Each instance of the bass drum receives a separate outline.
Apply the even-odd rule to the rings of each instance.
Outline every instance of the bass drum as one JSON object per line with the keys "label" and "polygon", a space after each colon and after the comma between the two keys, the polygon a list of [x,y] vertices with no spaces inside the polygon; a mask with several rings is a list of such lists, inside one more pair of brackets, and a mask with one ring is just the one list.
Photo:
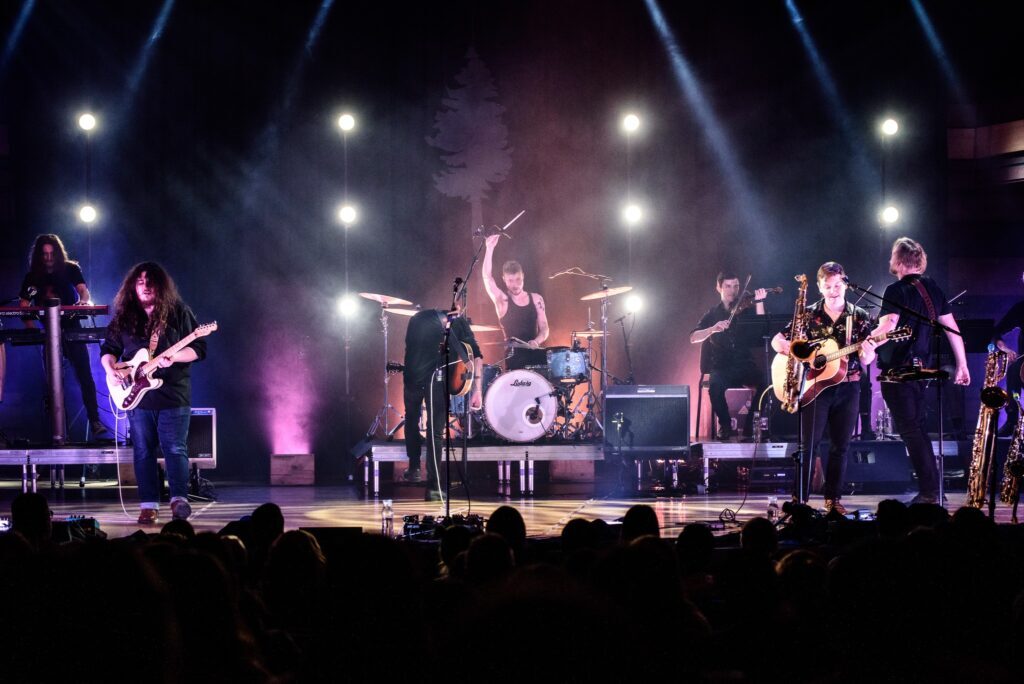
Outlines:
{"label": "bass drum", "polygon": [[484,411],[488,425],[497,435],[513,442],[530,442],[544,436],[556,420],[558,406],[554,388],[544,377],[534,372],[521,369],[500,374],[492,383],[485,396]]}

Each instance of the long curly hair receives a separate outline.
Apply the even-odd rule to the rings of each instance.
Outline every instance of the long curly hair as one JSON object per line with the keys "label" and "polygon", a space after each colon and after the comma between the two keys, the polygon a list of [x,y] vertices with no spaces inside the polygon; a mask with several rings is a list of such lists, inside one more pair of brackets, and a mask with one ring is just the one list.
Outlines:
{"label": "long curly hair", "polygon": [[[151,336],[154,330],[162,330],[171,312],[181,305],[182,301],[175,283],[167,271],[159,264],[151,261],[138,263],[128,271],[114,299],[114,314],[109,326],[116,333],[126,332],[132,335],[145,338]],[[140,302],[136,290],[136,283],[144,272],[155,293],[155,304],[152,315],[148,316]]]}
{"label": "long curly hair", "polygon": [[77,262],[70,260],[66,249],[58,234],[39,234],[35,239],[29,251],[29,271],[35,274],[42,274],[47,271],[43,261],[43,247],[50,244],[54,249],[54,272],[61,273],[67,263],[77,264]]}

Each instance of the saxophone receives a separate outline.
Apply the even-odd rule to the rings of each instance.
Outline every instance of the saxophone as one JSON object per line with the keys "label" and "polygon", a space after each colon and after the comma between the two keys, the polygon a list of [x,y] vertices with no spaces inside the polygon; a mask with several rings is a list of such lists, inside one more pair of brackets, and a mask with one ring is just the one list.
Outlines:
{"label": "saxophone", "polygon": [[805,273],[794,277],[799,284],[798,295],[795,304],[795,310],[790,330],[790,350],[786,362],[784,383],[780,399],[782,409],[790,413],[796,413],[799,407],[799,401],[802,393],[804,376],[803,367],[804,358],[800,357],[797,352],[802,346],[806,346],[806,311],[807,279]]}
{"label": "saxophone", "polygon": [[983,507],[986,501],[986,488],[989,474],[993,465],[996,442],[996,429],[999,411],[1009,400],[1008,392],[997,385],[1006,374],[1008,358],[1006,353],[989,344],[984,383],[981,392],[981,405],[972,450],[971,464],[969,473],[967,505],[977,508]]}
{"label": "saxophone", "polygon": [[[1000,498],[1003,503],[1014,505],[1014,523],[1016,523],[1016,507],[1019,502],[1021,477],[1024,477],[1024,429],[1024,420],[1018,412],[1018,421],[1010,443],[1004,466],[1001,487]],[[1017,403],[1019,412],[1022,408],[1019,395],[1014,394],[1013,400]]]}

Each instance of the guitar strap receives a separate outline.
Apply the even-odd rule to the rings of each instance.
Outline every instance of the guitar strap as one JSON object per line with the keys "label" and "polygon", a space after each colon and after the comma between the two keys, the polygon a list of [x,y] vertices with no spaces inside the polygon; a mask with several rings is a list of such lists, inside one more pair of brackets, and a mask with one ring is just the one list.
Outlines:
{"label": "guitar strap", "polygon": [[151,335],[148,350],[150,361],[154,358],[156,348],[160,335],[162,331],[162,326],[154,330]]}
{"label": "guitar strap", "polygon": [[[913,279],[913,284],[924,301],[930,320],[937,321],[936,311],[932,300],[925,286],[918,277]],[[925,363],[930,362],[932,355],[935,350],[933,349],[934,337],[929,335],[928,355],[929,359]]]}

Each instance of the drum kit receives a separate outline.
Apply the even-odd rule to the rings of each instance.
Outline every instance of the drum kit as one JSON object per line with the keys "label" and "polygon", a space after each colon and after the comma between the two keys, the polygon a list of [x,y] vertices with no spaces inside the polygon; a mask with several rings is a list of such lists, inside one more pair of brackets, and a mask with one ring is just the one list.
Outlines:
{"label": "drum kit", "polygon": [[[603,281],[603,289],[581,297],[581,301],[600,301],[602,309],[602,327],[598,330],[591,321],[584,329],[572,331],[569,346],[534,348],[516,337],[505,341],[483,341],[481,347],[502,346],[505,354],[499,364],[484,364],[482,375],[475,380],[481,382],[484,397],[482,416],[466,410],[467,397],[451,397],[449,425],[457,437],[484,436],[517,443],[533,442],[545,437],[568,441],[586,441],[600,438],[603,430],[598,414],[607,380],[605,343],[600,345],[599,365],[595,364],[596,345],[607,337],[607,310],[609,298],[628,292],[632,286],[608,288]],[[399,420],[395,426],[389,426],[389,413],[394,410],[389,401],[389,377],[396,364],[388,364],[388,315],[413,316],[421,310],[406,299],[363,291],[360,295],[381,305],[380,319],[384,345],[385,366],[391,369],[384,374],[384,401],[367,435],[372,435],[381,429],[386,437],[391,437],[406,420]],[[516,349],[533,349],[536,353],[536,362],[520,369],[504,370],[503,365]],[[474,334],[501,333],[499,326],[470,324]],[[599,377],[599,388],[594,388],[594,371]],[[420,416],[420,424],[425,425],[425,416]]]}

